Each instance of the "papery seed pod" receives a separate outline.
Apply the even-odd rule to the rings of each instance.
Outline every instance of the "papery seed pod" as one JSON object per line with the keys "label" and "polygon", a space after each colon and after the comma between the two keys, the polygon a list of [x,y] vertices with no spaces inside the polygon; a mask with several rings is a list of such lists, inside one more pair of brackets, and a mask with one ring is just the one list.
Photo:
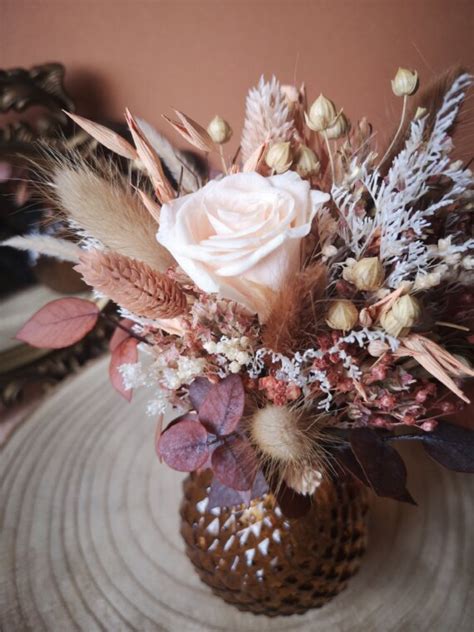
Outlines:
{"label": "papery seed pod", "polygon": [[421,314],[421,307],[419,301],[411,295],[407,294],[397,299],[389,310],[381,316],[380,321],[383,328],[391,335],[398,336],[405,330],[413,326],[419,318]]}
{"label": "papery seed pod", "polygon": [[392,90],[396,96],[408,96],[413,94],[416,92],[418,85],[418,75],[416,71],[413,71],[400,67],[397,72],[395,77],[392,81]]}
{"label": "papery seed pod", "polygon": [[231,128],[227,121],[220,116],[216,115],[210,122],[207,128],[207,132],[213,141],[218,144],[223,144],[229,141],[233,133]]}
{"label": "papery seed pod", "polygon": [[351,330],[355,326],[358,321],[358,312],[356,306],[349,300],[343,299],[339,299],[331,303],[326,315],[326,323],[330,328],[345,331]]}
{"label": "papery seed pod", "polygon": [[267,165],[278,174],[282,173],[288,170],[292,163],[292,159],[290,142],[278,142],[273,144],[272,144],[267,153],[265,159]]}
{"label": "papery seed pod", "polygon": [[301,145],[298,151],[295,164],[296,170],[300,177],[305,178],[317,174],[320,170],[321,165],[317,156],[311,149],[304,145]]}
{"label": "papery seed pod", "polygon": [[350,281],[356,286],[358,290],[365,291],[375,291],[380,288],[384,280],[385,275],[384,268],[378,257],[364,257],[354,264],[350,270]]}
{"label": "papery seed pod", "polygon": [[333,125],[337,116],[337,112],[334,103],[321,94],[315,101],[314,101],[309,110],[309,114],[305,114],[306,123],[311,130],[318,132],[324,131]]}
{"label": "papery seed pod", "polygon": [[344,113],[340,112],[336,119],[335,123],[331,126],[326,129],[326,134],[328,138],[333,140],[338,139],[345,135],[349,131],[350,125],[348,120]]}
{"label": "papery seed pod", "polygon": [[419,318],[421,314],[421,307],[419,301],[413,296],[409,294],[402,296],[395,301],[391,309],[395,317],[406,327],[411,327]]}

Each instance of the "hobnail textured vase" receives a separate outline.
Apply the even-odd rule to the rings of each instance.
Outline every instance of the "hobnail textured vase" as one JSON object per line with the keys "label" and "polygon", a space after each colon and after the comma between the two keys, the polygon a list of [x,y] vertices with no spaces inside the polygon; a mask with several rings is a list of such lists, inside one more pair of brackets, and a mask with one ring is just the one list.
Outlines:
{"label": "hobnail textured vase", "polygon": [[272,493],[268,493],[252,501],[250,507],[218,508],[207,509],[211,476],[207,472],[188,476],[184,482],[184,497],[181,507],[181,532],[186,544],[186,552],[203,582],[209,585],[215,594],[240,609],[270,616],[300,614],[311,608],[321,607],[344,589],[350,577],[357,573],[367,542],[368,493],[356,481],[348,480],[341,481],[323,480],[315,493],[310,511],[302,518],[288,519],[283,516]]}

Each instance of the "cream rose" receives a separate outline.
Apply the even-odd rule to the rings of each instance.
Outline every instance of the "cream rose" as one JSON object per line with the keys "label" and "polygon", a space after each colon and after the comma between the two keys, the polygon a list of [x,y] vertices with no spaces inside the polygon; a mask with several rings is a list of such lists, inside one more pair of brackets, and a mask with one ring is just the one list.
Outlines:
{"label": "cream rose", "polygon": [[290,172],[266,178],[255,173],[243,173],[226,176],[219,180],[213,180],[196,192],[176,199],[162,206],[157,241],[168,249],[179,264],[201,290],[239,302],[258,315],[261,321],[265,320],[273,293],[279,290],[285,279],[299,270],[301,239],[309,233],[314,215],[331,196],[323,192],[311,190],[309,183],[294,172]]}

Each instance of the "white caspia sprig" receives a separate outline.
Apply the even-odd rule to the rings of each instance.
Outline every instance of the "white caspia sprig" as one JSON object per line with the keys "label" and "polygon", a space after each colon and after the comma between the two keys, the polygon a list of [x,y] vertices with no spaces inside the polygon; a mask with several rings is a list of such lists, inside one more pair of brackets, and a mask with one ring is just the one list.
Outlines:
{"label": "white caspia sprig", "polygon": [[[412,279],[418,271],[429,267],[431,257],[429,247],[425,244],[426,230],[430,225],[429,219],[440,210],[455,202],[467,192],[474,184],[472,173],[450,158],[452,143],[448,133],[456,118],[468,87],[472,84],[473,78],[468,74],[462,74],[453,83],[444,98],[442,106],[438,112],[428,141],[424,140],[427,117],[412,121],[409,136],[402,151],[395,157],[386,177],[382,179],[378,169],[369,170],[366,162],[358,166],[355,160],[352,169],[356,172],[359,186],[343,184],[333,186],[333,198],[347,224],[341,233],[347,244],[357,257],[361,256],[375,234],[380,236],[380,258],[385,265],[396,264],[387,281],[388,286],[394,288],[399,286],[402,281]],[[431,202],[420,202],[430,190],[430,181],[444,176],[449,179],[451,185],[442,195]],[[369,192],[376,210],[372,218],[360,212],[360,203],[364,190]]]}

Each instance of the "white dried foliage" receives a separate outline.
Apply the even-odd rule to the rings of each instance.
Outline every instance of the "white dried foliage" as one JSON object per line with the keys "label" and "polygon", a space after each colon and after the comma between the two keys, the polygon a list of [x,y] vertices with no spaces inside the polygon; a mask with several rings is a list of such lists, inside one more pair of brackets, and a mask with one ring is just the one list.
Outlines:
{"label": "white dried foliage", "polygon": [[318,402],[318,408],[329,410],[333,396],[331,385],[324,370],[316,369],[313,365],[313,361],[331,355],[336,355],[341,359],[348,376],[354,380],[358,380],[361,375],[361,369],[354,360],[343,348],[345,344],[355,344],[362,348],[367,347],[371,342],[380,341],[386,343],[393,352],[398,348],[399,343],[397,339],[381,330],[371,330],[364,328],[360,330],[353,330],[341,338],[331,347],[325,351],[320,349],[310,348],[302,352],[297,352],[290,357],[263,347],[257,350],[248,364],[247,372],[252,379],[259,377],[262,372],[266,370],[265,358],[269,357],[273,365],[279,365],[274,376],[279,380],[295,384],[300,387],[305,395],[310,392],[310,385],[317,382],[319,389],[326,395]]}
{"label": "white dried foliage", "polygon": [[[354,161],[352,168],[358,175],[358,185],[345,183],[333,186],[332,196],[348,226],[343,228],[342,235],[348,246],[357,257],[361,256],[375,234],[380,235],[380,258],[386,266],[396,264],[387,281],[388,287],[397,288],[404,280],[413,280],[420,271],[428,271],[433,264],[433,250],[425,244],[426,230],[430,225],[430,218],[440,210],[460,199],[474,184],[472,173],[450,158],[452,143],[448,133],[456,118],[467,89],[472,83],[472,77],[466,73],[456,79],[446,94],[442,106],[437,114],[431,135],[428,140],[424,140],[426,117],[412,122],[409,136],[402,151],[396,156],[386,177],[382,180],[377,169],[370,171],[366,163],[359,165]],[[430,182],[441,177],[449,179],[452,186],[440,197],[427,203],[425,195],[430,191]],[[374,202],[375,212],[372,218],[362,213],[358,204],[364,191],[368,191]],[[472,247],[472,241],[456,245],[457,252],[463,252]]]}
{"label": "white dried foliage", "polygon": [[274,75],[268,83],[262,75],[257,86],[249,91],[246,101],[246,111],[241,143],[242,159],[244,163],[262,143],[271,142],[287,141],[291,138],[293,130],[293,123],[280,84]]}

